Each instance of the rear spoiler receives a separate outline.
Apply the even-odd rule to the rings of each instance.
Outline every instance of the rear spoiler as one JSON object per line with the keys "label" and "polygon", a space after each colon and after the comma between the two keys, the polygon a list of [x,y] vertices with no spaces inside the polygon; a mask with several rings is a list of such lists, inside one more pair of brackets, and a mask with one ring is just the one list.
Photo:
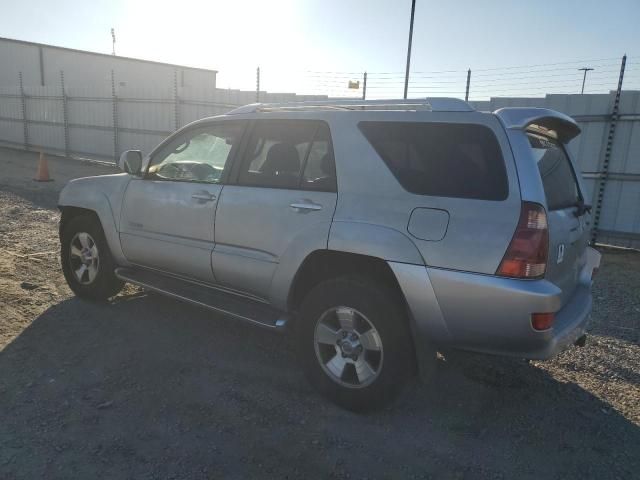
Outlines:
{"label": "rear spoiler", "polygon": [[566,143],[575,137],[580,134],[581,130],[577,123],[569,116],[553,110],[542,108],[530,108],[509,107],[496,110],[494,113],[500,120],[507,129],[515,129],[524,130],[534,125],[550,131],[562,142]]}

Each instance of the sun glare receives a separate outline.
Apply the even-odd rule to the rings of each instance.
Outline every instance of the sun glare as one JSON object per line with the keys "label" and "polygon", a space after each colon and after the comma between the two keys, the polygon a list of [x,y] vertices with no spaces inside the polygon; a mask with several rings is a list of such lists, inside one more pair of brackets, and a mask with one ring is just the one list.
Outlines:
{"label": "sun glare", "polygon": [[158,8],[157,2],[146,1],[127,4],[123,17],[123,25],[119,26],[120,50],[121,54],[198,67],[217,69],[219,73],[219,88],[255,89],[256,66],[262,67],[264,87],[293,91],[301,89],[294,73],[307,66],[297,62],[305,60],[301,39],[304,32],[300,31],[300,7],[294,0],[276,0],[269,2],[254,0],[231,2],[200,0],[182,0],[179,9]]}

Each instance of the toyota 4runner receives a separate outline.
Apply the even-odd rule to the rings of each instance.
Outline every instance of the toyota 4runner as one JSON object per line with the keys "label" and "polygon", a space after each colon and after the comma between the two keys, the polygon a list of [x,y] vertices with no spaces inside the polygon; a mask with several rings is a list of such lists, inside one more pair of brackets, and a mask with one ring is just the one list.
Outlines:
{"label": "toyota 4runner", "polygon": [[370,409],[390,401],[412,374],[432,369],[439,348],[454,348],[543,360],[576,343],[582,344],[591,307],[591,280],[601,256],[589,246],[591,217],[580,176],[566,146],[581,130],[570,117],[548,109],[504,108],[492,113],[477,112],[462,100],[437,98],[425,100],[351,101],[249,105],[220,116],[196,121],[173,133],[146,157],[136,150],[123,153],[119,163],[125,173],[72,180],[59,195],[61,259],[66,282],[78,296],[100,300],[116,295],[126,282],[220,312],[231,318],[276,330],[292,327],[299,350],[301,365],[314,387],[337,403],[352,410]]}

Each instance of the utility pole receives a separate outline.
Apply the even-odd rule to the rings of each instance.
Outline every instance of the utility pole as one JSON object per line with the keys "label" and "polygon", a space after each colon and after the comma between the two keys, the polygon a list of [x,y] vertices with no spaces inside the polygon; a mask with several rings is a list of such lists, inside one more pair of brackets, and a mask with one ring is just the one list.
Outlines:
{"label": "utility pole", "polygon": [[410,23],[409,36],[407,54],[406,69],[404,89],[404,99],[408,98],[407,97],[408,91],[408,83],[410,71],[410,65],[412,42],[413,29],[414,21],[415,5],[416,1],[412,0]]}
{"label": "utility pole", "polygon": [[466,86],[465,97],[465,101],[468,101],[469,96],[470,82],[471,74],[471,70],[469,67],[467,74]]}
{"label": "utility pole", "polygon": [[367,72],[364,72],[363,77],[363,85],[362,100],[366,100],[366,96],[367,78]]}
{"label": "utility pole", "polygon": [[112,44],[112,55],[116,55],[115,49],[115,45],[116,41],[115,32],[114,28],[111,28]]}
{"label": "utility pole", "polygon": [[584,90],[587,73],[589,71],[591,71],[595,69],[593,68],[587,67],[583,67],[577,70],[584,71],[584,73],[582,85],[581,94],[584,94]]}
{"label": "utility pole", "polygon": [[257,67],[256,72],[256,103],[259,103],[260,101],[260,67]]}

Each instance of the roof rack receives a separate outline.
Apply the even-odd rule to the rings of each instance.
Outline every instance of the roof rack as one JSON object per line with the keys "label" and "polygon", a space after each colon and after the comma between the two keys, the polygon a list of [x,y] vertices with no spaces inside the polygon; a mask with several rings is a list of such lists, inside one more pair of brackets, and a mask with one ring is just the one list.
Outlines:
{"label": "roof rack", "polygon": [[467,102],[456,98],[436,97],[438,98],[410,99],[370,100],[334,100],[276,103],[256,103],[243,106],[228,112],[229,115],[265,112],[284,111],[340,110],[393,110],[447,112],[467,112],[475,110]]}

